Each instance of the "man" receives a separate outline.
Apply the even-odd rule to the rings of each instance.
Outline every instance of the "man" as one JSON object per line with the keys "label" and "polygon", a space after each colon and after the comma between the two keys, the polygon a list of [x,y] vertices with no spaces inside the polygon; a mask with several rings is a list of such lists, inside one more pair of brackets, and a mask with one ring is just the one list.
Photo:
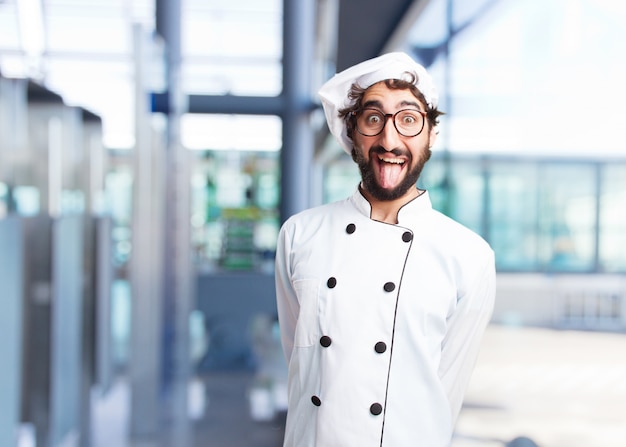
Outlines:
{"label": "man", "polygon": [[404,53],[392,53],[358,64],[334,76],[319,90],[330,130],[358,165],[363,179],[352,196],[343,201],[307,210],[288,219],[280,230],[276,262],[276,285],[278,314],[284,351],[289,365],[288,400],[285,447],[405,447],[409,446],[442,447],[450,445],[453,430],[479,349],[479,342],[493,310],[495,282],[494,254],[485,241],[466,228],[432,209],[428,194],[415,186],[437,135],[437,92],[427,71]]}

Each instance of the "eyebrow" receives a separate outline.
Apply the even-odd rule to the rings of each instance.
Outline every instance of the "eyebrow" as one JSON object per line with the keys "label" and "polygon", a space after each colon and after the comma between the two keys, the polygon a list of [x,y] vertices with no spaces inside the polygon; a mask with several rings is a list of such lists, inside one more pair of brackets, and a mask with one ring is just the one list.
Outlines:
{"label": "eyebrow", "polygon": [[[372,107],[377,108],[382,110],[384,108],[383,107],[382,103],[378,100],[370,100],[365,102],[362,106],[363,108]],[[422,106],[416,101],[411,101],[403,100],[396,106],[413,106],[420,110],[422,109]]]}

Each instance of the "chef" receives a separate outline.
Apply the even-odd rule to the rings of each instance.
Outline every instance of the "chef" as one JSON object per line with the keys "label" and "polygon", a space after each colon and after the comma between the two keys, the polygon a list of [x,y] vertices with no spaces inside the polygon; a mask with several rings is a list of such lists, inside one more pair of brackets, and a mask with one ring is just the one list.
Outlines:
{"label": "chef", "polygon": [[389,53],[353,66],[334,76],[319,91],[330,131],[359,167],[362,179],[352,195],[344,200],[306,210],[289,218],[280,229],[276,260],[276,295],[282,342],[288,365],[288,408],[284,447],[449,447],[468,382],[478,354],[480,341],[493,310],[495,285],[494,251],[476,234],[432,208],[428,193],[415,185],[437,135],[438,111],[436,89],[427,71],[404,53]]}

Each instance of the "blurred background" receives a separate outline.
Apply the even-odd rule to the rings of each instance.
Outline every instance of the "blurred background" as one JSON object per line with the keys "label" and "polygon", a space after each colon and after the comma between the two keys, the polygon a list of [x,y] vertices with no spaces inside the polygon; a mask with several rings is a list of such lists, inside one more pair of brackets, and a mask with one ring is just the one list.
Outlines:
{"label": "blurred background", "polygon": [[439,140],[419,184],[430,191],[435,207],[482,235],[496,251],[498,275],[497,302],[454,437],[453,446],[622,447],[626,438],[626,113],[626,6],[611,0],[277,0],[0,0],[0,328],[0,445],[26,447],[281,446],[286,408],[286,369],[277,334],[273,272],[276,237],[281,221],[304,208],[344,198],[357,186],[359,171],[328,133],[316,94],[320,85],[337,71],[387,51],[406,50],[430,70],[440,91],[442,118]]}

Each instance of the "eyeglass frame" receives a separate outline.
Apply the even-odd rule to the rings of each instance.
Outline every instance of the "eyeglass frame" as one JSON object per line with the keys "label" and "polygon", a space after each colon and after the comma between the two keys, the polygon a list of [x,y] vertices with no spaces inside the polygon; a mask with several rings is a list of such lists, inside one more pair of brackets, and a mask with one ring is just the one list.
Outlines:
{"label": "eyeglass frame", "polygon": [[[384,130],[389,118],[392,118],[393,125],[399,135],[409,138],[415,137],[422,133],[427,119],[427,113],[418,109],[407,108],[399,110],[393,114],[389,113],[385,113],[379,109],[374,107],[366,107],[350,112],[354,117],[354,129],[360,134],[367,137],[372,137],[380,135]],[[396,121],[396,117],[399,113],[408,111],[416,112],[422,116],[422,125],[419,131],[413,135],[406,135],[399,130]],[[379,132],[371,135],[367,135],[360,130],[358,124],[358,116],[367,110],[372,110],[378,112],[384,119],[384,123]]]}

